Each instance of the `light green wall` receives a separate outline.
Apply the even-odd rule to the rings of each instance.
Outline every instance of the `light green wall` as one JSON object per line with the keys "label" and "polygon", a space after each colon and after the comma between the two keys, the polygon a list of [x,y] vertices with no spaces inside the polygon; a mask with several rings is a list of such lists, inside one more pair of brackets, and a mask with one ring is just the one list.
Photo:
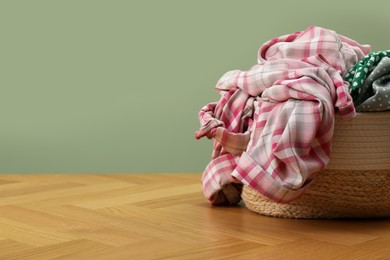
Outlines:
{"label": "light green wall", "polygon": [[[201,172],[210,159],[212,143],[207,139],[196,141],[193,136],[199,125],[197,117],[198,110],[207,103],[219,99],[213,87],[222,74],[231,69],[247,69],[256,63],[256,53],[259,46],[270,38],[296,31],[303,30],[311,24],[326,27],[364,43],[371,43],[373,50],[390,49],[390,30],[389,1],[270,1],[131,1],[106,0],[20,1],[0,1],[0,29],[1,35],[0,64],[1,68],[0,85],[1,90],[0,103],[1,124],[0,129],[0,173],[157,172]],[[367,5],[376,7],[368,10]]]}

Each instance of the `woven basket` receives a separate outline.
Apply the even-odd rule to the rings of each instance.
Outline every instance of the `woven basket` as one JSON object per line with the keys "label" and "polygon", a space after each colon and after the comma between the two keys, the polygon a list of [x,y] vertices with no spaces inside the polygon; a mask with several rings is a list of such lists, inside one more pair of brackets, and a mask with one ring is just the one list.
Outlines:
{"label": "woven basket", "polygon": [[269,216],[289,218],[357,218],[390,217],[390,112],[376,112],[374,113],[358,113],[356,118],[350,121],[345,121],[336,116],[335,129],[330,162],[326,168],[318,172],[313,182],[301,198],[288,204],[282,204],[276,203],[264,197],[256,191],[247,186],[243,187],[242,198],[247,208],[257,213]]}

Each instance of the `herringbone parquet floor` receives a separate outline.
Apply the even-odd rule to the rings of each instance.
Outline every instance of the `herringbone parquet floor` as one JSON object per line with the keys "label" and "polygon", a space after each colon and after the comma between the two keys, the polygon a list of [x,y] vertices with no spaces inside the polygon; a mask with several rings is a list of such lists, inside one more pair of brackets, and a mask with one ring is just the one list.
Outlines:
{"label": "herringbone parquet floor", "polygon": [[210,207],[200,191],[200,174],[38,174],[24,175],[18,174],[4,175],[0,176],[0,259],[196,259],[390,259],[390,221],[386,219],[376,220],[304,220],[280,219],[261,216],[251,212],[242,206],[232,207]]}

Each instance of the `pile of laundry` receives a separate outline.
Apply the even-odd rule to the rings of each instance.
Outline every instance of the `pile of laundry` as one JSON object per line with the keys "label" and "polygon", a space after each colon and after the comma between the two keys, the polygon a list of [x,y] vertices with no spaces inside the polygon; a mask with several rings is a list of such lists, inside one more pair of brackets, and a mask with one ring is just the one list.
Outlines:
{"label": "pile of laundry", "polygon": [[202,177],[202,188],[205,196],[212,205],[231,205],[240,202],[243,185],[248,185],[264,196],[278,203],[288,203],[299,198],[314,179],[315,173],[327,166],[330,157],[334,126],[335,112],[346,120],[354,118],[356,111],[361,112],[390,110],[390,51],[370,52],[370,46],[362,44],[328,29],[312,26],[303,31],[297,32],[272,39],[261,46],[258,52],[258,63],[246,71],[234,70],[226,73],[217,81],[216,89],[221,95],[220,101],[205,105],[199,113],[201,128],[194,134],[197,139],[204,137],[214,140],[212,159],[204,171]]}

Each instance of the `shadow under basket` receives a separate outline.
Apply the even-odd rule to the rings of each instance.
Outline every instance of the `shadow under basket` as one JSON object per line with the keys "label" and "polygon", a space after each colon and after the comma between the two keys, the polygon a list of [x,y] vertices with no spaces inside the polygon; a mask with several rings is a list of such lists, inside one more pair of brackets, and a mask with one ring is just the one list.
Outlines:
{"label": "shadow under basket", "polygon": [[334,136],[330,161],[326,168],[318,172],[312,183],[300,199],[287,204],[275,203],[248,186],[243,187],[242,198],[247,208],[259,214],[276,217],[291,218],[361,218],[390,217],[390,112],[374,112],[372,113],[358,113],[354,119],[349,121],[343,120],[336,115]]}

